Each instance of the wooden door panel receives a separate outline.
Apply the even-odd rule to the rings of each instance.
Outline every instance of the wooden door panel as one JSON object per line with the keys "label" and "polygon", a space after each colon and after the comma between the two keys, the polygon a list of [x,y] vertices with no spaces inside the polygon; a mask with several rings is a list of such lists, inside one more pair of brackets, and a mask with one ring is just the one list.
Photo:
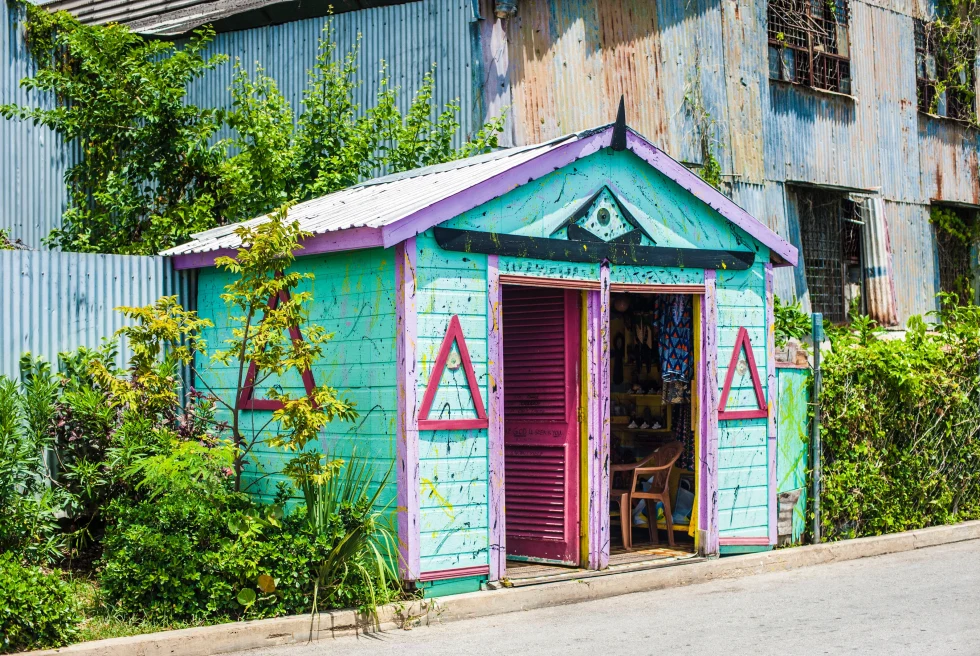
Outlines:
{"label": "wooden door panel", "polygon": [[503,297],[505,472],[505,511],[508,555],[574,564],[578,561],[579,488],[578,477],[578,362],[580,342],[578,294],[573,291],[505,286]]}

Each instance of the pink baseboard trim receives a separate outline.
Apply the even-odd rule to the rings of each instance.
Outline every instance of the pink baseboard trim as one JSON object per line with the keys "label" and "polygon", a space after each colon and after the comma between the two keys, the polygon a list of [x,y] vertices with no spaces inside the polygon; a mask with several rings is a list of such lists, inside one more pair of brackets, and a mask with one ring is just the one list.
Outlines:
{"label": "pink baseboard trim", "polygon": [[490,569],[488,565],[463,568],[440,570],[428,572],[424,572],[419,575],[418,580],[424,582],[476,576],[488,576]]}
{"label": "pink baseboard trim", "polygon": [[720,546],[770,546],[770,541],[768,537],[720,537],[719,542]]}

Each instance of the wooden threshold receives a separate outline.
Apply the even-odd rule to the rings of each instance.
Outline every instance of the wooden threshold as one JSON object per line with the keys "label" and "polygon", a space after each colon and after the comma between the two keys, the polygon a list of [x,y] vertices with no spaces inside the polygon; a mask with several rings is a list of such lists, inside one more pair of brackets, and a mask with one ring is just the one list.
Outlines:
{"label": "wooden threshold", "polygon": [[638,571],[702,561],[706,559],[693,552],[693,545],[681,545],[673,548],[665,546],[661,547],[653,546],[641,548],[628,552],[621,548],[613,548],[610,558],[610,563],[607,569],[599,571],[573,567],[508,560],[506,574],[502,582],[503,587],[520,587],[566,580],[575,580],[632,571]]}

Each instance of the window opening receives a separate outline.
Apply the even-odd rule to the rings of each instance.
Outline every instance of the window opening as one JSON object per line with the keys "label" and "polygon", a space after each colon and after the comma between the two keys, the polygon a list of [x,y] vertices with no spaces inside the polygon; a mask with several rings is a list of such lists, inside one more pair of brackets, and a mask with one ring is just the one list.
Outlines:
{"label": "window opening", "polygon": [[835,323],[847,322],[851,309],[864,313],[863,221],[861,215],[864,201],[854,200],[841,193],[817,189],[797,189],[795,192],[798,204],[802,247],[807,285],[813,311],[823,313],[824,317]]}
{"label": "window opening", "polygon": [[[917,100],[919,111],[958,120],[973,121],[975,117],[975,100],[973,63],[976,55],[976,44],[972,38],[952,46],[953,38],[944,48],[942,28],[938,23],[914,19]],[[951,47],[960,59],[971,65],[957,65],[948,54]]]}
{"label": "window opening", "polygon": [[977,235],[977,219],[975,210],[941,205],[932,205],[929,217],[935,228],[940,280],[940,291],[957,294],[960,304],[966,304],[974,300],[974,274],[971,255]]}
{"label": "window opening", "polygon": [[851,94],[851,81],[849,47],[849,12],[847,0],[770,0],[767,9],[770,78],[846,94]]}

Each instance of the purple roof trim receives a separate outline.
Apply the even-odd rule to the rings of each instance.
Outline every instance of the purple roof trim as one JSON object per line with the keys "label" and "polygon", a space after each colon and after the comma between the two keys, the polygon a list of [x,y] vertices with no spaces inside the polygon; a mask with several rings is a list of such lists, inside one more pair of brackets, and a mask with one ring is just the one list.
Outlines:
{"label": "purple roof trim", "polygon": [[392,224],[382,228],[386,248],[425,231],[464,212],[503,195],[517,187],[544,176],[570,163],[610,146],[612,135],[611,125],[589,136],[571,141],[472,186],[452,196],[447,197]]}
{"label": "purple roof trim", "polygon": [[[382,235],[380,228],[362,227],[316,234],[302,242],[303,249],[296,253],[297,257],[323,253],[363,249],[383,246]],[[221,256],[227,256],[234,257],[237,253],[237,249],[219,249],[209,252],[185,254],[173,256],[173,267],[178,270],[210,267],[214,265],[214,259]]]}
{"label": "purple roof trim", "polygon": [[750,235],[784,260],[786,264],[774,262],[776,266],[785,265],[796,266],[798,259],[797,249],[709,184],[675,160],[634,132],[630,129],[627,135],[627,148],[632,152]]}
{"label": "purple roof trim", "polygon": [[225,256],[234,257],[237,253],[237,249],[216,249],[216,250],[198,253],[193,253],[177,255],[172,257],[174,270],[179,270],[203,268],[208,268],[214,266],[214,260],[219,257]]}
{"label": "purple roof trim", "polygon": [[[304,242],[303,255],[378,247],[388,248],[478,206],[503,195],[517,187],[542,177],[575,161],[611,146],[613,127],[609,126],[567,141],[492,177],[476,182],[471,186],[383,227],[359,227],[320,233]],[[797,249],[702,179],[629,128],[627,134],[627,149],[770,249],[774,266],[796,266],[798,259]],[[199,268],[213,266],[214,258],[223,255],[234,255],[234,250],[224,249],[210,252],[174,255],[174,268],[179,269]]]}

